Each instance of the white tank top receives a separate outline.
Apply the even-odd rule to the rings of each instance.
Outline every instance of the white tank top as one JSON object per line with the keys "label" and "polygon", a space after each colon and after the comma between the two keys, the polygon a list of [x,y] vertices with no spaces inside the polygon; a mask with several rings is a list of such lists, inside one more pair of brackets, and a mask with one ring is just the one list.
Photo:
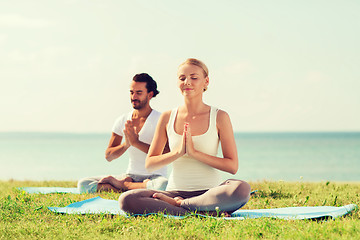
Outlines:
{"label": "white tank top", "polygon": [[[174,190],[183,191],[192,191],[203,190],[218,186],[221,182],[220,171],[212,167],[195,159],[190,158],[187,154],[175,160],[172,164],[172,172],[171,172],[166,190],[170,191]],[[218,109],[211,106],[209,124],[208,130],[204,134],[192,137],[195,149],[209,155],[216,156],[218,151],[219,139],[216,124],[216,120]],[[167,129],[168,138],[170,150],[172,150],[179,146],[182,140],[182,135],[177,134],[174,129],[175,118],[176,118],[178,109],[174,109],[171,113]]]}

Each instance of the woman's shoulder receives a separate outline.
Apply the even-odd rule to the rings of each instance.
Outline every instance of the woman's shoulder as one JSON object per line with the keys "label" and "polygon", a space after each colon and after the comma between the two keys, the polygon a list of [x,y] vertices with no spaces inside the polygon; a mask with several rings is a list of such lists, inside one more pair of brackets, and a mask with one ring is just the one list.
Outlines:
{"label": "woman's shoulder", "polygon": [[162,112],[160,117],[159,121],[166,123],[169,121],[172,111],[173,110],[170,110]]}
{"label": "woman's shoulder", "polygon": [[217,115],[216,119],[217,125],[221,124],[220,125],[229,121],[230,121],[230,117],[228,113],[225,111],[221,109],[217,108]]}
{"label": "woman's shoulder", "polygon": [[211,106],[211,108],[215,109],[217,113],[217,118],[228,118],[229,116],[227,112],[217,107]]}
{"label": "woman's shoulder", "polygon": [[171,114],[172,110],[169,110],[162,112],[161,117],[169,117]]}

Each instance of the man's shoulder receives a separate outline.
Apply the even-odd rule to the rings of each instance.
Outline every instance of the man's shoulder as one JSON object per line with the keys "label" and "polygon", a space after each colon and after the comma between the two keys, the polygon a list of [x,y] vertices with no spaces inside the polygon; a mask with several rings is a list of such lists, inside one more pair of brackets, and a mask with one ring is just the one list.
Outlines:
{"label": "man's shoulder", "polygon": [[152,113],[153,117],[153,121],[154,120],[158,121],[160,118],[164,119],[168,119],[173,111],[175,109],[171,110],[168,110],[163,112],[159,112],[159,111],[153,109]]}
{"label": "man's shoulder", "polygon": [[155,116],[160,116],[161,114],[162,113],[155,109],[152,109],[152,110],[151,114]]}
{"label": "man's shoulder", "polygon": [[149,119],[153,120],[154,121],[158,121],[159,117],[160,119],[161,114],[162,113],[154,109],[152,109],[152,111],[149,117]]}

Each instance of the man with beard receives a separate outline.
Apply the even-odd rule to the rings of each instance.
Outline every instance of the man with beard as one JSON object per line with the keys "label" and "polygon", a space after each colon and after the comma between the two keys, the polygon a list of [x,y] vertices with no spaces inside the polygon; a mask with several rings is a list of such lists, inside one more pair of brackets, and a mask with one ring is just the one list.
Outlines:
{"label": "man with beard", "polygon": [[[156,82],[147,73],[142,73],[134,76],[130,86],[130,97],[132,105],[134,109],[132,112],[122,115],[116,120],[112,130],[112,135],[107,149],[105,153],[106,160],[110,162],[120,157],[127,151],[129,152],[129,163],[126,174],[118,176],[106,176],[92,177],[81,179],[78,183],[78,189],[82,192],[93,193],[99,191],[108,191],[121,192],[129,190],[142,188],[158,190],[165,190],[167,183],[166,174],[167,176],[167,168],[162,168],[149,174],[145,167],[145,159],[154,134],[157,123],[161,113],[155,110],[150,107],[150,100],[159,93]],[[168,147],[166,146],[164,152],[169,152]]]}

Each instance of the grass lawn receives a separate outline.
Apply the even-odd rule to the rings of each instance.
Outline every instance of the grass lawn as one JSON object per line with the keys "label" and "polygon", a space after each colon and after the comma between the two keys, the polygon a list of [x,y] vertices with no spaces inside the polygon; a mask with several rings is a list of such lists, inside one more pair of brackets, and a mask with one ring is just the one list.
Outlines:
{"label": "grass lawn", "polygon": [[[97,215],[66,215],[56,214],[48,210],[48,206],[63,207],[75,202],[98,196],[109,199],[117,199],[120,194],[112,193],[90,194],[30,194],[17,190],[16,187],[39,186],[77,187],[75,182],[0,181],[0,239],[36,239],[40,238],[49,239],[146,239],[255,239],[259,238],[266,239],[360,239],[360,214],[358,210],[349,215],[333,220],[322,221],[302,220],[280,220],[268,218],[229,221],[221,219],[190,217],[180,220],[170,219],[159,216],[128,218],[121,216]],[[250,182],[253,189],[259,190],[244,207],[244,209],[274,208],[296,206],[341,206],[354,203],[360,206],[360,183],[320,182]]]}

